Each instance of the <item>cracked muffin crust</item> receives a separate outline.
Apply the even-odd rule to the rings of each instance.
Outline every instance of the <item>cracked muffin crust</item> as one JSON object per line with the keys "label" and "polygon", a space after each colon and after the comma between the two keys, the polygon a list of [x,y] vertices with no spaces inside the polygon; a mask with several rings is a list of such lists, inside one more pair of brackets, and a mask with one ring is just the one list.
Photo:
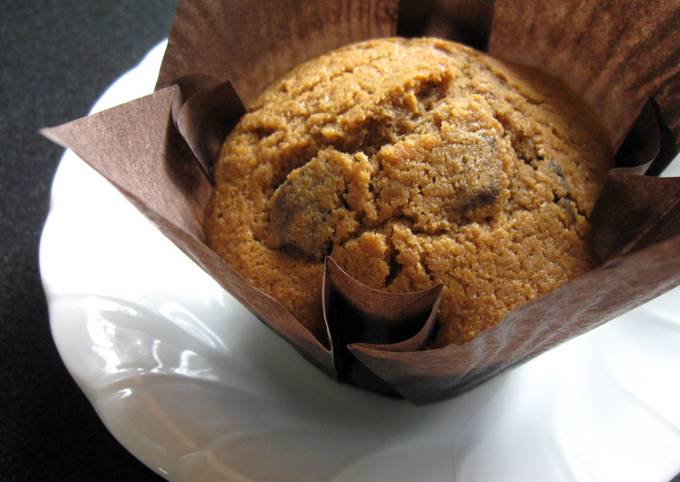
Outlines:
{"label": "cracked muffin crust", "polygon": [[434,346],[466,342],[498,322],[516,306],[555,288],[591,267],[587,246],[588,218],[613,157],[608,137],[593,113],[556,80],[526,68],[509,65],[457,44],[437,39],[394,39],[368,41],[347,46],[298,66],[266,90],[227,138],[215,171],[216,188],[207,216],[207,243],[234,268],[287,307],[315,335],[324,338],[320,291],[324,256],[331,255],[351,275],[370,286],[395,291],[419,290],[441,283],[444,289]]}

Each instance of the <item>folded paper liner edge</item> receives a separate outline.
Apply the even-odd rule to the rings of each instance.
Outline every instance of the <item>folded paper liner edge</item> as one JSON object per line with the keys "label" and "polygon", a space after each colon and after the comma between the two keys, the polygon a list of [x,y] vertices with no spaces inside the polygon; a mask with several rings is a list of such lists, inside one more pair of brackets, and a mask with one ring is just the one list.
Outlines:
{"label": "folded paper liner edge", "polygon": [[[370,344],[352,337],[358,333],[371,333],[371,327],[357,331],[367,312],[349,302],[342,319],[328,322],[342,327],[334,345],[330,331],[327,340],[319,341],[274,299],[254,287],[204,244],[203,215],[211,192],[209,163],[204,159],[215,155],[226,131],[244,110],[239,93],[247,105],[258,91],[291,66],[334,47],[371,37],[394,35],[399,5],[393,0],[364,3],[359,1],[331,2],[276,1],[268,9],[269,29],[293,41],[283,42],[275,35],[258,45],[254,61],[245,45],[253,45],[263,13],[243,1],[180,1],[158,84],[180,82],[121,106],[43,131],[47,137],[74,151],[114,185],[178,247],[257,316],[323,371],[356,385],[390,395],[399,395],[417,404],[428,403],[461,393],[498,373],[594,327],[680,284],[680,179],[660,179],[633,173],[634,168],[612,170],[594,212],[604,211],[603,219],[625,219],[629,211],[637,212],[637,223],[625,227],[628,232],[617,232],[617,225],[609,223],[610,235],[604,242],[616,244],[621,255],[563,286],[512,311],[505,320],[467,344],[424,350],[423,334],[431,331],[441,289],[436,287],[418,296],[432,304],[407,324],[403,332],[420,340],[405,351],[394,347],[407,340],[390,340],[389,329],[372,337]],[[601,113],[617,120],[610,129],[614,145],[619,143],[637,116],[652,89],[669,80],[664,57],[656,70],[663,79],[648,83],[629,106],[612,108],[608,97],[598,98],[597,83],[580,92],[594,105],[603,102]],[[516,62],[523,49],[509,49],[510,33],[522,23],[509,1],[495,3],[492,22],[487,8],[468,10],[479,13],[480,31],[491,29],[490,51]],[[330,294],[356,291],[357,285],[327,259],[323,282]],[[526,51],[525,64],[543,63],[556,41],[539,37],[533,44],[523,37],[516,40]],[[556,2],[535,2],[528,18],[535,22],[546,18],[546,7]],[[222,20],[220,31],[206,29],[205,18]],[[568,55],[553,51],[555,58],[577,62],[581,57],[575,53]],[[475,1],[436,1],[441,6],[481,4]],[[227,42],[228,59],[210,56]],[[424,14],[420,31],[427,36],[432,20]],[[548,73],[559,74],[559,63],[547,62]],[[190,67],[205,54],[200,70],[182,72]],[[277,59],[273,67],[262,67],[262,59]],[[626,92],[630,91],[630,76],[623,75]],[[601,250],[610,256],[617,250]],[[414,2],[401,2],[412,9]],[[448,9],[453,18],[458,10]],[[372,313],[380,320],[384,313]],[[187,49],[195,54],[188,60]]]}

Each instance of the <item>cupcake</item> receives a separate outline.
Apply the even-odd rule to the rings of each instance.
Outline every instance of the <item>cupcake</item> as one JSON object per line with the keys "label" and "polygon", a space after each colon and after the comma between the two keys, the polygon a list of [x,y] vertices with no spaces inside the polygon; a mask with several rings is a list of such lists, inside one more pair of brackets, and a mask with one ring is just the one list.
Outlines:
{"label": "cupcake", "polygon": [[565,283],[594,266],[588,247],[589,217],[613,159],[607,136],[593,112],[558,81],[535,70],[504,63],[454,42],[430,38],[411,39],[391,38],[354,43],[306,62],[271,84],[248,110],[224,143],[215,172],[215,187],[207,219],[207,242],[227,263],[290,310],[312,333],[323,338],[325,329],[321,306],[323,259],[330,255],[349,275],[373,288],[396,292],[409,292],[444,285],[433,346],[466,343],[504,318],[514,308]]}

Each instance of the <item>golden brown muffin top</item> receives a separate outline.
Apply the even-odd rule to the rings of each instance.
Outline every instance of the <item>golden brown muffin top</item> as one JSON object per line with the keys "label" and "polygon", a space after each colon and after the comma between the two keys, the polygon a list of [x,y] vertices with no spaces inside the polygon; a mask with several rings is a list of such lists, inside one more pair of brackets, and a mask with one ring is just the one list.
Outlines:
{"label": "golden brown muffin top", "polygon": [[311,330],[321,336],[320,285],[323,256],[332,255],[347,272],[371,286],[396,291],[419,290],[440,283],[445,285],[436,343],[465,342],[499,321],[515,306],[555,287],[590,268],[586,245],[587,221],[612,157],[607,137],[592,113],[557,81],[531,70],[507,65],[458,44],[436,39],[381,39],[350,45],[301,65],[268,88],[231,133],[224,146],[216,172],[216,192],[208,219],[208,242],[231,265],[285,305]]}

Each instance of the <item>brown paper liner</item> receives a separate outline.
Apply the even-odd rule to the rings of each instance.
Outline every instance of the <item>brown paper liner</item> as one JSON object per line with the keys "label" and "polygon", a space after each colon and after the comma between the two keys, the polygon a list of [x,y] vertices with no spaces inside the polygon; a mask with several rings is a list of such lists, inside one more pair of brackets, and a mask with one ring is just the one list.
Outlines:
{"label": "brown paper liner", "polygon": [[356,359],[355,350],[375,350],[381,352],[396,352],[424,350],[433,331],[442,292],[441,284],[426,290],[409,293],[391,293],[371,288],[353,278],[341,269],[329,256],[325,262],[323,282],[322,305],[337,377],[340,380],[390,396],[400,395],[395,388]]}
{"label": "brown paper liner", "polygon": [[[495,3],[489,53],[503,59],[536,67],[560,79],[594,107],[609,130],[614,146],[618,147],[645,103],[661,89],[677,92],[680,75],[680,6],[676,1],[658,0],[635,0],[608,2],[598,2],[590,0],[529,0],[518,2],[508,0]],[[665,95],[656,99],[668,116],[665,122],[677,127],[678,119],[677,101]],[[680,131],[676,131],[676,140],[680,139]]]}
{"label": "brown paper liner", "polygon": [[210,77],[199,75],[190,75],[178,79],[177,84],[180,88],[180,95],[173,104],[173,118],[178,132],[183,138],[208,179],[212,180],[212,173],[213,161],[219,154],[223,141],[239,119],[246,111],[239,96],[230,81],[220,81]]}
{"label": "brown paper liner", "polygon": [[397,24],[397,30],[400,36],[413,37],[436,37],[445,38],[465,44],[481,50],[486,50],[490,31],[493,12],[493,0],[400,0],[399,5]]}
{"label": "brown paper liner", "polygon": [[[337,379],[383,394],[402,397],[421,405],[459,394],[497,374],[594,327],[680,284],[680,179],[660,179],[643,173],[658,173],[677,152],[680,31],[677,27],[680,5],[660,0],[597,4],[580,0],[531,2],[452,0],[311,1],[279,0],[261,5],[243,0],[180,0],[155,94],[42,132],[49,138],[73,150],[113,184],[176,245],[275,332],[292,344],[303,356]],[[592,215],[593,248],[604,264],[567,284],[512,311],[503,321],[467,344],[427,350],[435,322],[442,287],[415,293],[388,293],[370,288],[349,277],[332,259],[326,259],[323,283],[323,303],[328,339],[318,340],[278,303],[232,269],[204,243],[203,216],[211,191],[211,167],[227,132],[263,88],[296,64],[339,46],[372,37],[395,35],[436,35],[482,46],[488,45],[492,54],[520,63],[539,67],[562,79],[601,113],[615,146],[621,145],[616,158],[619,167],[610,172]]]}
{"label": "brown paper liner", "polygon": [[250,104],[267,85],[299,63],[346,44],[370,38],[395,35],[398,0],[320,0],[314,1],[292,0],[276,0],[263,3],[241,0],[201,0],[179,2],[166,53],[158,81],[158,87],[169,86],[185,75],[201,74],[215,78],[231,80],[246,105]]}

